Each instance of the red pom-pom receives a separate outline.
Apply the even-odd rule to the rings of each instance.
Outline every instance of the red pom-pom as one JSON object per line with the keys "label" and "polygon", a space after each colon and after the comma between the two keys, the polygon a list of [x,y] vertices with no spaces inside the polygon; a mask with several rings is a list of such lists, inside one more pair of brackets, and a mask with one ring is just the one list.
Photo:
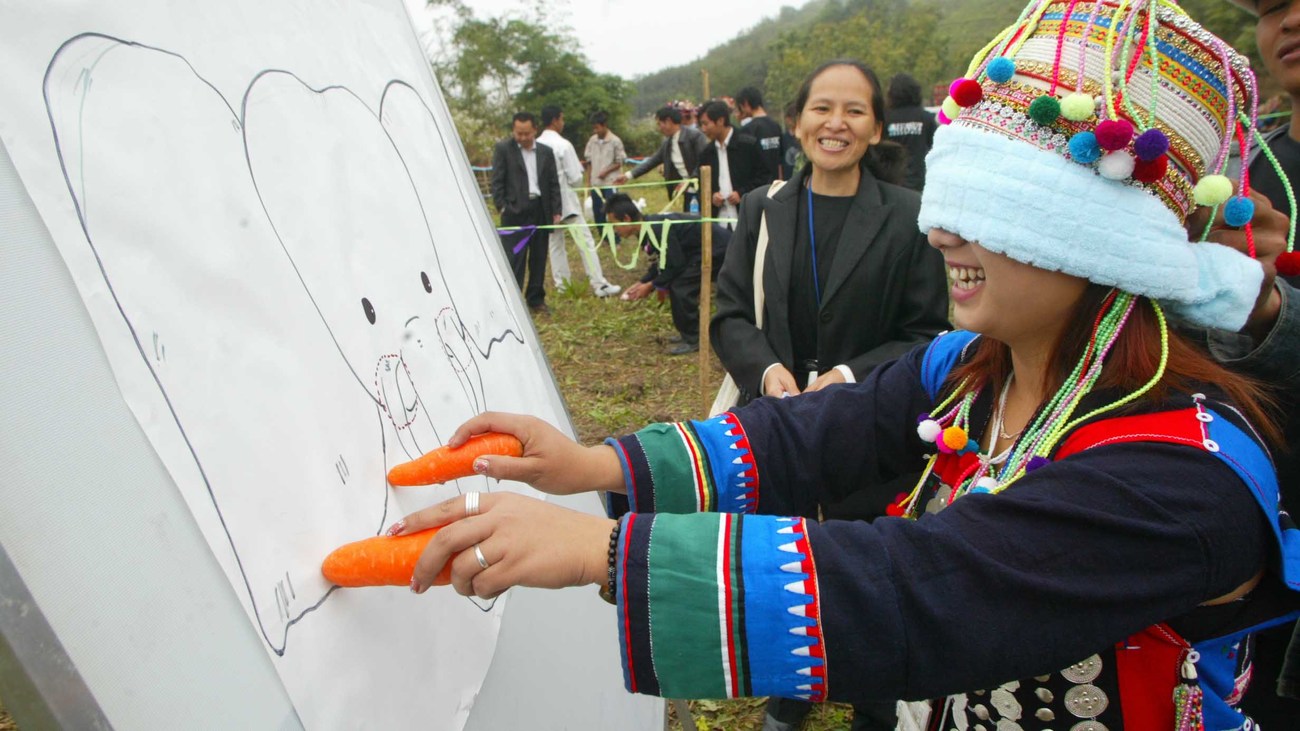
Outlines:
{"label": "red pom-pom", "polygon": [[900,517],[904,516],[906,512],[903,504],[908,498],[908,493],[899,493],[893,502],[886,507],[886,512],[887,516]]}
{"label": "red pom-pom", "polygon": [[962,78],[953,82],[950,88],[950,96],[963,108],[974,106],[983,99],[983,90],[981,85],[973,79]]}
{"label": "red pom-pom", "polygon": [[1279,255],[1274,263],[1278,274],[1287,277],[1292,277],[1300,275],[1300,252],[1288,252]]}
{"label": "red pom-pom", "polygon": [[1099,122],[1095,131],[1098,145],[1104,150],[1113,151],[1125,148],[1133,138],[1134,130],[1132,123],[1124,119],[1106,120]]}
{"label": "red pom-pom", "polygon": [[1138,160],[1132,174],[1132,178],[1143,183],[1153,183],[1159,180],[1166,174],[1168,167],[1168,159],[1167,155],[1162,155],[1151,161],[1146,161]]}

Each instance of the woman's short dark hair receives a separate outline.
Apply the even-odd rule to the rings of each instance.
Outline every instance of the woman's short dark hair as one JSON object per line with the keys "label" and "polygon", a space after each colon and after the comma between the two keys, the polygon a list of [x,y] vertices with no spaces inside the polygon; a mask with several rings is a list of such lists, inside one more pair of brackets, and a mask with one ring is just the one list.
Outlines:
{"label": "woman's short dark hair", "polygon": [[809,98],[813,83],[824,72],[834,67],[847,66],[855,69],[863,75],[871,88],[871,106],[873,114],[882,131],[882,141],[869,147],[861,162],[876,178],[889,183],[900,183],[906,171],[906,152],[899,144],[887,141],[884,122],[884,97],[878,77],[872,69],[861,61],[850,59],[836,59],[822,64],[812,71],[805,79],[797,92],[795,104],[801,116]]}
{"label": "woman's short dark hair", "polygon": [[899,73],[890,79],[887,96],[889,108],[894,109],[921,106],[921,88],[919,82],[909,74]]}
{"label": "woman's short dark hair", "polygon": [[607,216],[612,215],[634,222],[639,222],[643,218],[640,210],[628,195],[624,193],[616,193],[606,198],[604,210]]}

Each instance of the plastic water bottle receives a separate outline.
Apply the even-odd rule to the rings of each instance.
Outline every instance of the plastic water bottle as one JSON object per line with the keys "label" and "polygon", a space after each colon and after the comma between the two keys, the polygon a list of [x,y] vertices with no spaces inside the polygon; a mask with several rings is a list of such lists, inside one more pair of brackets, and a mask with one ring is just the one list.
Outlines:
{"label": "plastic water bottle", "polygon": [[694,215],[698,215],[700,211],[698,196],[696,196],[691,198],[689,205],[689,210],[690,214]]}

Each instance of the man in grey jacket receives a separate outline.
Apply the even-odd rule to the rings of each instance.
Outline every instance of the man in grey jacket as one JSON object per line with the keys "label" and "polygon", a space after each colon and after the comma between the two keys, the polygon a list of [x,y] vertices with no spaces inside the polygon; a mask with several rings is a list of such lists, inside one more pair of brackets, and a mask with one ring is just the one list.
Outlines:
{"label": "man in grey jacket", "polygon": [[[670,200],[675,193],[680,181],[697,178],[700,156],[710,143],[698,129],[683,126],[681,111],[666,105],[655,113],[659,130],[665,139],[656,152],[634,168],[629,174],[622,174],[615,179],[615,184],[621,184],[641,176],[662,164],[664,180],[668,183]],[[683,196],[683,211],[689,211],[692,200],[698,198],[698,186],[691,186]]]}

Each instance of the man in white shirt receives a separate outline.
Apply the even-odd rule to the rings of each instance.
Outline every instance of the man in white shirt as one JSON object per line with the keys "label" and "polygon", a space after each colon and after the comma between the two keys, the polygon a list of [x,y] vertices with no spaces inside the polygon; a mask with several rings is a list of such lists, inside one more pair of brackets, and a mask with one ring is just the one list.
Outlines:
{"label": "man in white shirt", "polygon": [[[758,186],[758,171],[761,166],[760,153],[757,141],[749,135],[731,126],[728,106],[724,102],[714,101],[705,105],[699,115],[701,132],[712,142],[700,156],[700,165],[712,167],[712,201],[715,217],[735,220],[738,216],[738,205],[742,196]],[[734,223],[722,224],[729,229],[734,229]]]}
{"label": "man in white shirt", "polygon": [[614,182],[626,158],[625,148],[620,138],[609,130],[607,112],[597,111],[590,116],[593,132],[586,145],[584,153],[584,165],[589,167],[590,185],[594,189],[590,192],[594,222],[599,225],[606,222],[604,211],[604,201],[614,193]]}
{"label": "man in white shirt", "polygon": [[582,262],[592,288],[598,298],[619,294],[621,288],[605,280],[592,235],[582,215],[582,206],[573,188],[581,186],[583,175],[582,167],[573,145],[562,136],[564,121],[562,110],[557,106],[549,105],[542,108],[541,117],[544,129],[537,141],[551,149],[555,156],[561,204],[561,221],[566,224],[582,224],[574,229],[553,229],[549,235],[549,256],[553,280],[557,289],[564,285],[571,276],[566,249],[567,231],[573,231]]}

